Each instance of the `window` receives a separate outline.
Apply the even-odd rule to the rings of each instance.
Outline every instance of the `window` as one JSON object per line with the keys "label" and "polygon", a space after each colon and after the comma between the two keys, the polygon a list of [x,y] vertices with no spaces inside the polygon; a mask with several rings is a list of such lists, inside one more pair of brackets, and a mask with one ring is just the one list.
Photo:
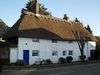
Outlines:
{"label": "window", "polygon": [[33,42],[39,42],[39,39],[32,39]]}
{"label": "window", "polygon": [[57,56],[58,54],[58,52],[56,51],[52,51],[52,56]]}
{"label": "window", "polygon": [[52,38],[52,43],[57,43],[57,40],[53,39]]}
{"label": "window", "polygon": [[70,50],[68,54],[71,55],[73,55],[73,51]]}
{"label": "window", "polygon": [[63,51],[63,56],[65,56],[67,52],[65,51]]}
{"label": "window", "polygon": [[32,56],[39,56],[39,51],[37,50],[33,50],[32,52]]}
{"label": "window", "polygon": [[27,43],[24,44],[27,45]]}

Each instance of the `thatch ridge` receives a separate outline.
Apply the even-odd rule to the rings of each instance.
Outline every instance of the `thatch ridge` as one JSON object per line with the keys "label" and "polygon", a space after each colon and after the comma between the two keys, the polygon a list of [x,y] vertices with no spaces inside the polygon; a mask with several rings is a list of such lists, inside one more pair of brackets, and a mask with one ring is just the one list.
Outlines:
{"label": "thatch ridge", "polygon": [[[71,21],[67,21],[62,19],[51,16],[38,15],[30,12],[24,12],[24,16],[20,18],[12,28],[15,28],[12,30],[16,30],[15,34],[16,34],[18,37],[20,33],[17,31],[23,31],[27,30],[25,31],[30,30],[39,29],[41,28],[50,32],[56,35],[65,40],[70,40],[68,39],[72,40],[79,39],[75,37],[72,31],[76,31],[82,34],[85,39],[86,37],[86,40],[90,40],[88,41],[96,39],[94,37],[94,36],[83,27],[82,23],[77,23],[72,21],[71,23]],[[29,34],[31,33],[26,33]],[[27,36],[22,36],[25,37]],[[39,35],[38,33],[37,35]],[[45,35],[44,36],[45,38]]]}

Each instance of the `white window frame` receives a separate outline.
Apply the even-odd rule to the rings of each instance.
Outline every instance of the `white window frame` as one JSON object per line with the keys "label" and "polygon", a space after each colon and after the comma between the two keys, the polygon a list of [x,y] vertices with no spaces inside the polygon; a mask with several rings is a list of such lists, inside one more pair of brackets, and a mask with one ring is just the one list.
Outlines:
{"label": "white window frame", "polygon": [[58,51],[52,51],[52,56],[58,56]]}
{"label": "white window frame", "polygon": [[69,50],[68,53],[68,55],[73,55],[73,50]]}
{"label": "white window frame", "polygon": [[32,50],[32,56],[39,56],[39,50]]}
{"label": "white window frame", "polygon": [[62,55],[65,56],[67,55],[67,51],[62,51]]}

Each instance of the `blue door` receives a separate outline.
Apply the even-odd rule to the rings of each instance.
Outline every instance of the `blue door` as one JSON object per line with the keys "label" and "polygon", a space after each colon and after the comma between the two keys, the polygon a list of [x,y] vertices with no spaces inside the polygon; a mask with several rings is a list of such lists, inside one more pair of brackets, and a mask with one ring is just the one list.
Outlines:
{"label": "blue door", "polygon": [[23,58],[24,64],[29,64],[29,50],[24,50],[23,53]]}

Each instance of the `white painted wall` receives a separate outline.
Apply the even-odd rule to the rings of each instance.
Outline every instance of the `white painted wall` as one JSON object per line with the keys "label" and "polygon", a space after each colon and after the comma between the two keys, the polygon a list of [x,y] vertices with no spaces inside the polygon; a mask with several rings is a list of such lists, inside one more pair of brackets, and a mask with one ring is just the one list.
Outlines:
{"label": "white painted wall", "polygon": [[86,56],[88,60],[88,57],[90,57],[90,51],[92,50],[96,50],[96,42],[92,42],[90,41],[85,44],[84,53]]}
{"label": "white painted wall", "polygon": [[[69,57],[68,52],[69,50],[73,50],[73,56],[72,56],[74,60],[74,61],[78,61],[79,60],[80,52],[77,42],[70,42],[70,43],[67,41],[59,41],[56,43],[52,43],[52,40],[48,40],[40,39],[39,42],[34,42],[33,43],[32,38],[19,38],[18,41],[18,58],[19,60],[23,60],[23,50],[29,50],[30,51],[30,55],[29,58],[30,56],[29,63],[31,64],[36,63],[34,62],[39,61],[45,59],[51,59],[55,64],[57,62],[60,57],[65,57],[65,59],[68,55]],[[95,50],[95,42],[89,42],[85,44],[85,47],[84,52],[87,58],[88,57],[90,56],[90,50]],[[32,56],[32,50],[39,50],[39,56]],[[52,56],[52,52],[53,50],[58,51],[58,55],[56,56]],[[62,51],[67,51],[67,55],[65,56],[63,56]]]}
{"label": "white painted wall", "polygon": [[10,63],[16,63],[18,59],[18,49],[16,48],[10,48]]}

